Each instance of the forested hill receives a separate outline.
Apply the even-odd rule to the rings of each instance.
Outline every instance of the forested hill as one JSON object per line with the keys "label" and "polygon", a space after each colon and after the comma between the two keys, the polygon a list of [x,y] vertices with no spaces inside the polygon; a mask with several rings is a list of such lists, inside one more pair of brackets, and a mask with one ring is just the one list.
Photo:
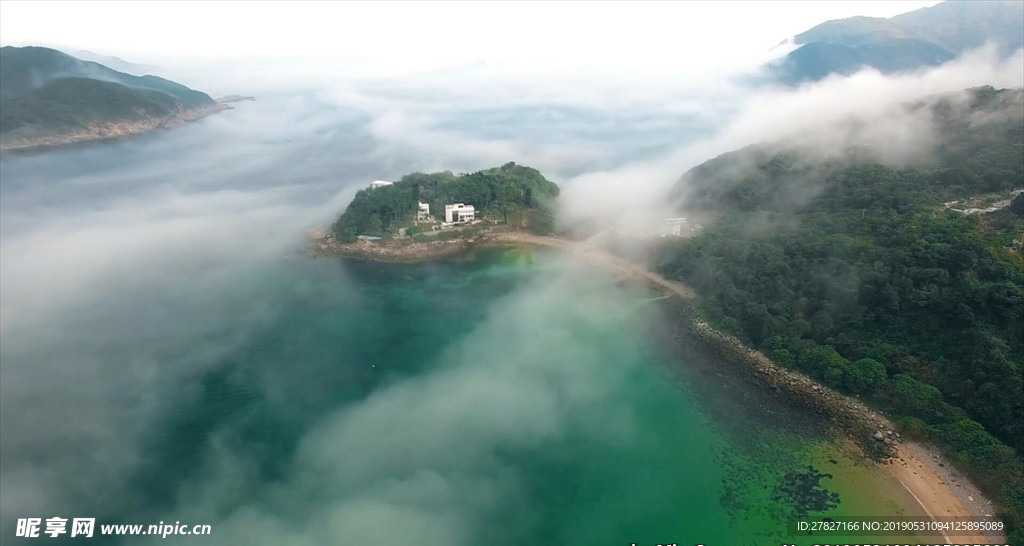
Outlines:
{"label": "forested hill", "polygon": [[[710,321],[765,352],[774,362],[800,370],[838,389],[864,397],[894,415],[909,430],[939,443],[1009,510],[1008,518],[1020,527],[1024,507],[1024,481],[1019,453],[1024,453],[1024,259],[1024,195],[1011,190],[1024,188],[1024,95],[1021,91],[983,88],[968,91],[966,97],[948,97],[907,107],[930,115],[937,133],[919,137],[936,141],[927,159],[899,168],[873,162],[873,146],[854,148],[829,156],[785,143],[756,146],[721,156],[688,172],[677,191],[691,214],[697,211],[715,216],[697,237],[664,244],[656,258],[655,268],[696,288],[701,308]],[[958,211],[968,197],[1011,206],[989,213],[966,214]]]}
{"label": "forested hill", "polygon": [[34,46],[22,47],[5,46],[0,49],[0,92],[5,100],[27,95],[51,82],[65,78],[81,78],[118,84],[133,89],[155,91],[170,96],[188,106],[205,106],[214,102],[210,96],[170,80],[151,75],[137,76],[117,71],[96,62],[82,60],[54,49]]}
{"label": "forested hill", "polygon": [[673,191],[673,197],[691,212],[756,211],[785,211],[812,203],[813,199],[836,184],[836,174],[846,167],[879,163],[915,165],[917,169],[902,169],[928,177],[904,184],[885,197],[914,205],[909,201],[942,202],[983,192],[992,192],[1020,187],[1024,169],[1022,162],[1024,134],[1024,89],[997,90],[986,86],[951,95],[938,96],[903,106],[869,120],[852,120],[840,126],[824,129],[822,133],[777,142],[760,144],[722,155],[695,167],[684,175]]}
{"label": "forested hill", "polygon": [[205,94],[175,82],[154,76],[136,76],[116,71],[97,63],[78,59],[56,50],[42,47],[6,47],[0,48],[0,149],[14,149],[57,145],[133,134],[198,118],[210,112],[225,108]]}
{"label": "forested hill", "polygon": [[428,203],[433,218],[444,219],[444,205],[458,203],[473,205],[479,218],[485,216],[508,223],[512,215],[520,219],[525,211],[537,211],[541,213],[532,217],[534,223],[550,224],[550,220],[544,221],[539,218],[550,218],[554,202],[560,192],[558,186],[548,180],[537,170],[510,162],[502,166],[467,174],[456,175],[449,171],[430,174],[414,173],[405,176],[390,186],[360,190],[345,211],[332,226],[334,233],[343,240],[350,240],[360,234],[381,234],[391,232],[410,224],[416,214],[418,201]]}

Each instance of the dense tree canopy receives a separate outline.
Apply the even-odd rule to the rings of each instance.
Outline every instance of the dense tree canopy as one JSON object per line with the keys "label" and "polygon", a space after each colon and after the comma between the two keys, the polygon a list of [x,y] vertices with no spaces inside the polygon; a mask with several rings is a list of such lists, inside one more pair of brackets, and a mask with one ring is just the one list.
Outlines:
{"label": "dense tree canopy", "polygon": [[5,46],[0,49],[0,142],[15,145],[24,138],[54,136],[67,132],[113,123],[145,121],[153,118],[162,119],[197,108],[211,108],[216,104],[208,95],[172,81],[154,76],[136,76],[116,71],[97,63],[84,61],[50,48]]}
{"label": "dense tree canopy", "polygon": [[353,201],[333,226],[334,232],[344,239],[350,239],[359,234],[388,232],[406,224],[415,216],[418,202],[429,203],[432,216],[443,219],[444,204],[461,203],[473,205],[480,215],[491,215],[508,223],[511,212],[537,211],[542,218],[548,216],[559,193],[558,186],[544,178],[539,171],[510,162],[500,167],[457,176],[449,171],[431,174],[415,173],[404,176],[391,186],[360,190]]}
{"label": "dense tree canopy", "polygon": [[[952,113],[939,102],[934,113],[944,133],[932,162],[912,168],[892,168],[852,155],[842,161],[816,161],[791,148],[755,147],[721,157],[690,172],[683,192],[692,206],[718,214],[716,221],[694,238],[667,243],[658,252],[656,267],[665,274],[684,280],[697,290],[701,307],[711,321],[759,348],[778,363],[801,370],[838,389],[865,396],[941,444],[1009,507],[1018,525],[1024,506],[1020,452],[1024,452],[1024,267],[1019,244],[1023,222],[1014,204],[992,215],[966,215],[942,204],[951,199],[1024,187],[1024,122],[1020,91],[975,90],[968,108]],[[1009,104],[1007,115],[978,116]]]}

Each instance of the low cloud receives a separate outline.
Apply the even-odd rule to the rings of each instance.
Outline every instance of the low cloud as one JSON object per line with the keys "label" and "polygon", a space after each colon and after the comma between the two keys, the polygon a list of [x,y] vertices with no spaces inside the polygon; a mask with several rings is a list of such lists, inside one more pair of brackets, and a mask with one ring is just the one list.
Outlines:
{"label": "low cloud", "polygon": [[[3,430],[1,487],[4,534],[17,516],[50,515],[76,507],[104,516],[132,505],[131,479],[146,462],[146,442],[155,435],[152,427],[177,405],[189,403],[191,384],[205,372],[223,365],[224,358],[275,317],[278,306],[271,296],[253,297],[250,285],[286,266],[289,257],[301,252],[306,228],[327,223],[345,204],[367,173],[350,161],[351,172],[331,172],[319,163],[300,160],[318,142],[289,143],[287,139],[345,125],[341,116],[313,120],[308,103],[287,101],[280,111],[263,110],[232,118],[231,111],[184,128],[117,142],[3,159],[0,329],[3,381],[0,385],[0,418]],[[264,124],[284,128],[270,132]]]}
{"label": "low cloud", "polygon": [[[422,170],[470,171],[513,161],[538,168],[565,188],[561,210],[565,222],[636,228],[676,213],[667,192],[688,167],[745,145],[797,136],[826,155],[860,140],[886,141],[884,161],[901,162],[927,151],[930,121],[897,108],[904,103],[981,84],[1015,88],[1024,84],[1024,53],[1003,61],[985,48],[939,68],[891,77],[869,70],[792,89],[749,89],[722,75],[667,82],[639,73],[624,81],[567,77],[491,79],[495,67],[471,65],[403,79],[339,77],[329,64],[266,63],[262,72],[245,63],[211,66],[160,63],[168,75],[215,94],[252,93],[258,100],[175,130],[112,143],[4,159],[0,206],[0,343],[4,379],[0,385],[2,526],[16,518],[79,509],[103,515],[129,511],[135,501],[131,480],[147,462],[154,437],[172,409],[194,400],[202,374],[227,367],[225,360],[278,319],[281,307],[272,275],[293,266],[307,227],[327,225],[366,181]],[[503,466],[496,451],[540,448],[559,441],[569,423],[582,418],[589,437],[603,443],[630,437],[632,415],[611,403],[624,370],[586,368],[596,349],[573,338],[573,324],[586,329],[623,309],[594,300],[553,305],[568,286],[591,281],[571,276],[552,278],[517,293],[439,360],[438,370],[383,386],[364,400],[325,416],[303,437],[286,480],[268,485],[223,431],[209,434],[200,480],[173,485],[181,499],[174,511],[203,522],[211,512],[221,518],[216,531],[246,543],[322,543],[338,536],[468,545],[502,502],[523,500],[516,469]],[[344,268],[339,267],[338,291],[352,288]],[[281,386],[269,382],[258,385],[270,398]],[[294,400],[282,394],[282,412]],[[592,289],[613,292],[599,282]]]}
{"label": "low cloud", "polygon": [[[237,470],[245,468],[244,453],[219,451],[210,460],[209,477],[182,499],[183,519],[224,511],[216,532],[224,541],[253,544],[321,544],[337,538],[375,544],[416,537],[417,543],[429,545],[475,544],[494,531],[487,527],[500,518],[522,531],[533,525],[527,512],[508,509],[529,502],[522,469],[509,461],[508,454],[558,450],[570,437],[600,446],[628,443],[634,434],[634,408],[612,402],[622,397],[635,363],[632,358],[609,359],[602,344],[581,344],[579,336],[613,330],[629,303],[608,282],[582,269],[560,268],[492,304],[488,316],[464,338],[444,351],[428,371],[377,389],[362,401],[326,416],[308,430],[294,457],[286,480],[249,491],[239,505],[222,502],[237,493]],[[583,300],[566,296],[580,289],[601,293],[606,297]]]}
{"label": "low cloud", "polygon": [[785,141],[805,152],[822,157],[834,157],[856,145],[873,144],[879,161],[898,166],[928,159],[936,140],[930,111],[907,109],[911,103],[985,84],[1000,88],[1024,87],[1024,49],[1007,58],[1000,57],[995,47],[986,46],[939,67],[910,74],[884,75],[873,69],[866,69],[850,76],[835,76],[794,89],[784,88],[747,90],[727,87],[725,92],[741,106],[717,132],[682,145],[656,159],[629,163],[612,170],[582,174],[567,181],[563,205],[565,223],[597,224],[628,229],[656,227],[661,218],[675,216],[684,204],[666,198],[682,173],[703,162],[724,153],[755,144]]}

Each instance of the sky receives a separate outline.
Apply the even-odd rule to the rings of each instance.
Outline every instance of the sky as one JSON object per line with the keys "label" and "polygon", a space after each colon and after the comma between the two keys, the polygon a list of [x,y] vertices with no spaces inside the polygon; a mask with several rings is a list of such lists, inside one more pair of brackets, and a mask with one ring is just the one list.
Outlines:
{"label": "sky", "polygon": [[4,0],[0,5],[0,41],[5,45],[44,44],[119,56],[136,63],[171,62],[184,59],[211,61],[259,58],[329,58],[338,61],[347,73],[365,76],[391,76],[491,62],[503,71],[548,73],[691,74],[747,68],[760,64],[781,41],[827,20],[857,15],[887,17],[938,3],[926,1],[857,2],[523,2],[449,3],[358,2],[26,2]]}

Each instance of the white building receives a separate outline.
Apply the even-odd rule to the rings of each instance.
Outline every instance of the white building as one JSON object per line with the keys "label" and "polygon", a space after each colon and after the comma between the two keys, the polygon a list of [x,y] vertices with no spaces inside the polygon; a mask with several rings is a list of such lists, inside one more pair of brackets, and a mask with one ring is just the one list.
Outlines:
{"label": "white building", "polygon": [[677,218],[667,218],[663,219],[660,233],[661,237],[674,236],[678,237],[689,231],[688,220],[682,216]]}
{"label": "white building", "polygon": [[471,205],[466,205],[461,203],[445,205],[445,219],[446,223],[453,224],[469,223],[475,221],[475,208]]}
{"label": "white building", "polygon": [[382,187],[389,186],[393,185],[394,182],[381,180],[377,180],[370,183],[370,189],[374,189]]}
{"label": "white building", "polygon": [[418,202],[418,207],[416,221],[419,222],[425,222],[430,221],[430,217],[429,204],[427,203]]}

